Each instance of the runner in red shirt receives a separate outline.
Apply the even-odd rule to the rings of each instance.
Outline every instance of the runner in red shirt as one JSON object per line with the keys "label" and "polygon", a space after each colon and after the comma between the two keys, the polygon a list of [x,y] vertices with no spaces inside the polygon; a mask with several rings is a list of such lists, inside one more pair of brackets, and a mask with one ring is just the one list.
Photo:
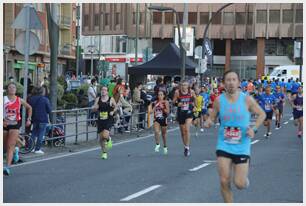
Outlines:
{"label": "runner in red shirt", "polygon": [[[16,144],[19,134],[19,129],[21,126],[21,118],[20,111],[21,105],[25,106],[28,112],[28,118],[26,122],[26,126],[30,126],[31,122],[32,112],[32,107],[22,99],[20,97],[16,96],[16,92],[17,88],[15,82],[10,82],[7,86],[7,96],[4,96],[4,105],[3,112],[4,110],[3,121],[3,142],[6,149],[7,157],[6,156],[7,162],[7,166],[3,168],[3,175],[10,175],[10,167],[12,163],[13,156]],[[18,154],[18,151],[15,152]]]}

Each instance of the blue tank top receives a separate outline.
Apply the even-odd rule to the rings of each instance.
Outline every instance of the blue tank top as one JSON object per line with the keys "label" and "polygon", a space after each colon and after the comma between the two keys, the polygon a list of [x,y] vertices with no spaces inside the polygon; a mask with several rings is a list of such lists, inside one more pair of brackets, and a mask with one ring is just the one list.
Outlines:
{"label": "blue tank top", "polygon": [[250,155],[250,148],[251,144],[250,138],[246,135],[247,130],[250,125],[250,113],[247,108],[246,101],[246,95],[240,92],[237,102],[231,103],[229,102],[224,94],[220,94],[220,110],[219,115],[221,123],[218,133],[217,150],[221,150],[231,154],[242,155]]}

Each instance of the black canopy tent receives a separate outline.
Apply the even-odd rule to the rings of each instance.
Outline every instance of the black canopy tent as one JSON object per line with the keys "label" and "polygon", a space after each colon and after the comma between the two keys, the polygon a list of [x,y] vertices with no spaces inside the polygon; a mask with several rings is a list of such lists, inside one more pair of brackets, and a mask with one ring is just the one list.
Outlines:
{"label": "black canopy tent", "polygon": [[[163,49],[160,53],[151,60],[143,64],[137,66],[129,67],[128,70],[128,74],[143,75],[151,74],[156,75],[180,75],[181,68],[180,51],[178,47],[173,43],[171,43]],[[186,70],[185,71],[186,75],[196,75],[195,70],[196,66],[198,65],[192,61],[189,57],[186,57],[186,67],[185,65]]]}

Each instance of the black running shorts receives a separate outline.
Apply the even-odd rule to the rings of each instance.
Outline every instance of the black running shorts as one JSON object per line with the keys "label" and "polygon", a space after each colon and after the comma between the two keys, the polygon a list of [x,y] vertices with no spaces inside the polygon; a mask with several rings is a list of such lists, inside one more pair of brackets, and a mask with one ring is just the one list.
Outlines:
{"label": "black running shorts", "polygon": [[104,130],[110,131],[110,129],[112,126],[112,120],[108,119],[106,120],[97,120],[97,132],[100,133]]}
{"label": "black running shorts", "polygon": [[271,112],[266,112],[266,117],[265,121],[270,120],[272,120],[273,115],[273,111],[269,111]]}
{"label": "black running shorts", "polygon": [[192,119],[193,117],[193,113],[190,111],[181,111],[177,113],[177,121],[178,121],[180,125],[185,124],[187,118],[188,120],[189,118]]}
{"label": "black running shorts", "polygon": [[167,125],[167,118],[157,118],[153,121],[159,123],[161,127],[166,127]]}
{"label": "black running shorts", "polygon": [[225,157],[231,159],[234,164],[239,164],[246,163],[250,160],[250,156],[248,155],[238,155],[229,153],[221,150],[217,150],[216,153],[217,157]]}

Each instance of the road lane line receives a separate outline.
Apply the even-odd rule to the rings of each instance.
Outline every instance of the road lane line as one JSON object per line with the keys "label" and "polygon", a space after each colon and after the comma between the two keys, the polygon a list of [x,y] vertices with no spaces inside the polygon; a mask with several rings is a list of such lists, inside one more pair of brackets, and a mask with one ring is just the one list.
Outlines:
{"label": "road lane line", "polygon": [[194,168],[190,169],[188,170],[192,172],[195,171],[196,171],[209,165],[211,164],[209,163],[206,163],[202,164]]}
{"label": "road lane line", "polygon": [[254,140],[254,141],[250,143],[253,144],[254,144],[260,141],[261,140]]}
{"label": "road lane line", "polygon": [[218,161],[214,160],[204,160],[204,162],[209,163],[214,163]]}
{"label": "road lane line", "polygon": [[[13,167],[11,168],[16,167],[23,166],[36,163],[43,162],[45,161],[57,159],[70,156],[76,155],[80,154],[97,150],[101,149],[101,147],[96,147],[94,148],[88,149],[80,151],[67,154],[61,155],[57,155],[55,156],[42,159],[35,160],[27,162],[22,163],[20,164],[10,166]],[[119,143],[114,143],[113,146],[117,146],[122,144],[129,143],[141,140],[146,139],[150,137],[154,136],[154,134],[151,134],[146,136],[137,138],[124,141],[118,142]],[[170,129],[166,132],[172,132],[178,130],[178,127],[172,129]]]}
{"label": "road lane line", "polygon": [[121,201],[128,201],[138,197],[154,190],[162,186],[160,185],[154,185],[150,187],[145,189],[133,194],[126,197],[120,200]]}
{"label": "road lane line", "polygon": [[287,121],[283,123],[285,124],[284,125],[288,124],[288,121]]}

